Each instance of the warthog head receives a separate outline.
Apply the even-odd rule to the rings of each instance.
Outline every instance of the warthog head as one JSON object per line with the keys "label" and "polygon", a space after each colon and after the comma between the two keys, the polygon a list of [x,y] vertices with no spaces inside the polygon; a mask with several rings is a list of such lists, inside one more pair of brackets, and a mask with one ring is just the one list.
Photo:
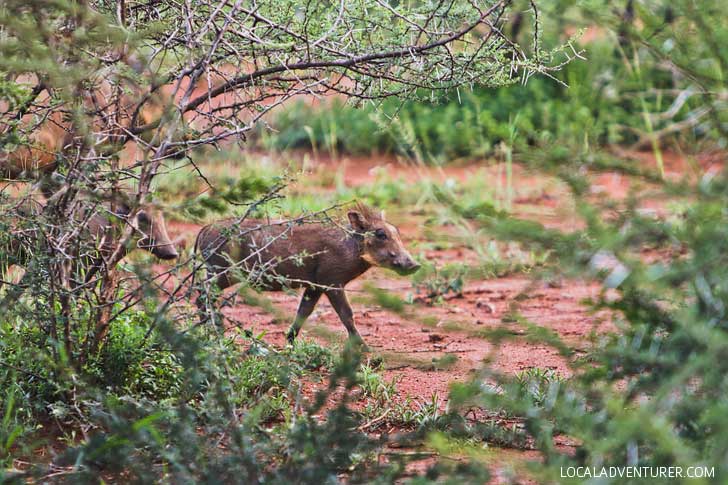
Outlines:
{"label": "warthog head", "polygon": [[150,252],[155,256],[161,259],[168,260],[177,259],[178,253],[167,232],[164,217],[161,211],[149,206],[142,208],[138,211],[134,221],[131,221],[134,227],[140,234],[137,244],[138,248],[146,250]]}
{"label": "warthog head", "polygon": [[372,265],[387,268],[403,275],[415,273],[420,267],[405,247],[400,237],[399,230],[393,225],[385,221],[383,213],[375,211],[365,205],[358,205],[356,209],[348,212],[348,218],[353,230],[363,238],[363,251],[362,258]]}

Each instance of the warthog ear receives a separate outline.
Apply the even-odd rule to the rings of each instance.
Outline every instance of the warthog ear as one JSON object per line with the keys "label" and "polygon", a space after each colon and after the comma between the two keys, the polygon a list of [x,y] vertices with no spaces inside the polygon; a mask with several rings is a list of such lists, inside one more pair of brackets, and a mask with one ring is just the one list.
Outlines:
{"label": "warthog ear", "polygon": [[369,228],[368,223],[364,217],[360,212],[356,211],[349,211],[347,215],[353,229],[357,232],[362,233],[366,232]]}

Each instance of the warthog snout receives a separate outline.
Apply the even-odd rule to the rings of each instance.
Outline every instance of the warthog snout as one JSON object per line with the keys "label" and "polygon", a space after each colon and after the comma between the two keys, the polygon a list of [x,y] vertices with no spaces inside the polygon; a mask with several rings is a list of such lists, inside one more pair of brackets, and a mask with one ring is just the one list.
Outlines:
{"label": "warthog snout", "polygon": [[415,261],[408,253],[402,257],[394,259],[392,263],[393,268],[400,274],[405,275],[413,274],[420,269],[420,264]]}
{"label": "warthog snout", "polygon": [[147,239],[143,239],[139,241],[138,247],[142,249],[146,250],[150,252],[155,256],[161,259],[166,260],[171,260],[176,259],[179,255],[176,249],[173,244],[167,244],[161,245],[151,242]]}
{"label": "warthog snout", "polygon": [[155,256],[161,259],[166,260],[176,259],[179,255],[174,244],[171,240],[167,232],[163,216],[160,212],[148,210],[140,210],[137,215],[137,228],[144,236],[138,241],[137,246],[142,249],[149,251]]}

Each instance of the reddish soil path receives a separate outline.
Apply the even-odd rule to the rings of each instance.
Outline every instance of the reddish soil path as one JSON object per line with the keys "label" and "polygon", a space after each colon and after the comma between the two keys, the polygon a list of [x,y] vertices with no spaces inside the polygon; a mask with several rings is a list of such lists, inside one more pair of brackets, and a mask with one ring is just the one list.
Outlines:
{"label": "reddish soil path", "polygon": [[[531,368],[550,369],[562,376],[570,375],[569,366],[554,348],[516,338],[502,341],[495,345],[484,336],[487,330],[506,328],[515,336],[523,333],[523,328],[507,320],[514,304],[523,317],[554,332],[576,349],[587,349],[594,335],[613,330],[608,316],[591,314],[582,302],[599,294],[600,284],[564,280],[552,286],[523,274],[466,282],[462,295],[433,306],[422,303],[408,305],[405,314],[396,314],[377,305],[367,290],[369,286],[384,289],[405,299],[412,297],[414,290],[409,280],[382,269],[373,269],[347,287],[359,331],[374,355],[384,359],[384,378],[397,380],[398,400],[412,399],[429,402],[436,393],[442,408],[446,406],[450,383],[467,381],[487,358],[491,369],[511,375]],[[377,183],[379,171],[385,170],[390,177],[413,181],[423,177],[439,182],[452,178],[464,183],[474,177],[489,177],[494,184],[503,183],[503,168],[479,164],[457,167],[435,168],[399,164],[393,159],[349,159],[333,161],[324,159],[308,164],[307,171],[314,177],[323,172],[343,170],[343,182],[350,187]],[[573,204],[563,186],[514,164],[513,214],[562,230],[576,230],[581,222],[574,214]],[[298,296],[281,293],[266,293],[267,297],[287,320],[282,322],[264,310],[239,303],[224,310],[231,323],[264,335],[264,340],[277,347],[285,345],[285,333],[298,305]],[[446,249],[432,248],[423,232],[424,218],[414,211],[391,213],[392,222],[398,225],[408,246],[424,248],[419,252],[440,265],[451,262],[478,264],[477,254],[462,242],[449,245]],[[340,347],[345,341],[346,331],[328,302],[323,298],[303,329],[300,336],[330,347]],[[650,186],[615,173],[602,173],[595,177],[591,195],[623,199],[633,190],[647,190]],[[503,475],[500,463],[538,458],[534,452],[494,449],[494,472],[496,477]],[[171,236],[191,242],[198,227],[187,223],[170,223]],[[685,171],[685,163],[672,156],[666,156],[666,176],[675,178]],[[665,209],[665,201],[650,199],[644,207],[658,214]],[[453,226],[442,225],[430,228],[449,235],[454,232]],[[710,170],[713,164],[710,159],[700,159],[698,165],[703,170]],[[438,366],[438,361],[448,354],[454,356],[447,365]],[[649,155],[638,154],[645,163],[655,163]],[[319,384],[312,383],[304,394],[310,395]],[[565,439],[560,447],[574,446]],[[424,466],[428,459],[414,466]]]}
{"label": "reddish soil path", "polygon": [[[494,370],[512,374],[531,368],[551,369],[563,376],[569,375],[569,367],[553,348],[519,339],[501,341],[495,349],[483,332],[504,326],[516,336],[524,331],[515,323],[503,323],[516,299],[528,288],[528,297],[518,302],[518,311],[524,317],[553,331],[568,343],[580,349],[590,345],[590,336],[613,328],[598,315],[590,314],[581,301],[598,296],[599,285],[565,280],[555,288],[521,274],[466,283],[461,296],[433,306],[417,303],[402,316],[377,306],[365,288],[369,286],[385,289],[403,298],[411,298],[414,291],[408,279],[382,269],[373,269],[347,288],[360,333],[373,352],[384,357],[386,377],[398,379],[399,394],[417,399],[428,399],[436,392],[445,405],[450,382],[466,380],[488,357]],[[437,182],[453,179],[464,183],[475,177],[484,177],[494,185],[504,183],[505,171],[496,165],[484,163],[461,166],[433,167],[403,163],[393,158],[370,158],[344,157],[333,160],[321,155],[314,161],[305,156],[304,176],[317,177],[326,172],[340,172],[344,184],[350,187],[376,184],[384,170],[389,178],[413,181],[424,178]],[[564,187],[542,175],[529,172],[521,166],[513,164],[513,214],[535,220],[549,227],[572,231],[580,226],[580,220],[574,215],[573,204]],[[265,335],[264,339],[275,346],[284,346],[288,321],[281,322],[262,309],[239,303],[225,311],[231,322]],[[323,298],[302,331],[302,336],[328,346],[341,346],[345,340],[345,330],[328,302]],[[623,199],[633,190],[647,190],[650,186],[616,173],[601,173],[594,176],[593,195]],[[672,178],[693,172],[693,176],[716,168],[716,157],[706,154],[693,161],[670,153],[664,155],[665,176]],[[456,244],[444,249],[432,249],[424,244],[421,253],[438,264],[460,262],[476,264],[478,255],[464,244]],[[408,246],[417,248],[424,240],[422,229],[424,219],[415,213],[398,212],[390,217],[399,227]],[[264,294],[282,314],[292,319],[298,305],[298,296],[281,293]],[[169,228],[170,235],[191,245],[199,225],[172,221]],[[458,359],[443,369],[436,369],[432,362],[452,353]],[[652,154],[638,152],[628,154],[646,165],[656,166]],[[665,204],[659,200],[648,200],[646,207],[660,213]],[[436,230],[446,234],[454,232],[452,226],[436,226]]]}
{"label": "reddish soil path", "polygon": [[[369,286],[385,289],[405,299],[412,296],[413,290],[409,280],[383,269],[373,269],[346,288],[355,313],[358,329],[373,353],[384,357],[386,378],[397,378],[401,398],[429,399],[436,392],[445,406],[450,382],[465,380],[490,357],[492,369],[511,374],[531,368],[552,369],[564,376],[569,374],[568,366],[555,350],[545,345],[531,344],[521,340],[501,341],[496,349],[482,334],[505,324],[514,335],[524,332],[517,324],[502,323],[516,297],[531,285],[528,298],[519,302],[518,310],[525,318],[551,329],[571,344],[586,347],[590,336],[600,322],[579,302],[598,294],[598,286],[571,281],[554,288],[522,274],[467,283],[461,296],[433,306],[418,302],[402,316],[377,306],[365,288]],[[414,180],[423,177],[438,181],[454,178],[460,181],[476,176],[486,177],[498,171],[497,167],[478,165],[437,168],[398,164],[395,160],[346,159],[335,162],[325,159],[308,167],[313,176],[323,170],[339,170],[343,164],[343,181],[348,186],[376,184],[378,170],[385,169],[390,177]],[[550,187],[543,178],[529,173],[519,166],[514,166],[514,179],[518,187],[538,188],[514,199],[514,213],[536,219],[548,226],[568,230],[578,228],[579,222],[573,215],[565,216],[565,211],[572,212],[564,193],[547,193],[539,187]],[[265,334],[263,339],[276,346],[284,346],[288,321],[281,322],[262,309],[239,304],[225,310],[231,324]],[[323,298],[303,329],[302,336],[328,346],[341,346],[345,341],[346,331],[328,302]],[[465,245],[455,245],[446,249],[425,249],[424,255],[439,265],[450,262],[477,262],[477,255]],[[417,247],[422,240],[421,221],[416,214],[395,213],[390,218],[399,226],[407,245]],[[298,296],[281,293],[266,293],[265,295],[281,313],[292,318],[298,305]],[[171,222],[169,229],[172,238],[182,238],[190,245],[199,226],[187,223]],[[451,353],[458,359],[443,369],[434,370],[433,361]],[[451,227],[437,226],[442,233],[453,232]]]}

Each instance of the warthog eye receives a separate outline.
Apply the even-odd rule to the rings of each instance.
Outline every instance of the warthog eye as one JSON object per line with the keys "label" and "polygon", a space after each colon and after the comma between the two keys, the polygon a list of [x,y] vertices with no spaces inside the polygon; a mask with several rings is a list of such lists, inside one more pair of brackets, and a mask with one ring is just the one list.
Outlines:
{"label": "warthog eye", "polygon": [[383,241],[388,239],[388,237],[386,233],[383,229],[377,229],[375,232],[376,238]]}

